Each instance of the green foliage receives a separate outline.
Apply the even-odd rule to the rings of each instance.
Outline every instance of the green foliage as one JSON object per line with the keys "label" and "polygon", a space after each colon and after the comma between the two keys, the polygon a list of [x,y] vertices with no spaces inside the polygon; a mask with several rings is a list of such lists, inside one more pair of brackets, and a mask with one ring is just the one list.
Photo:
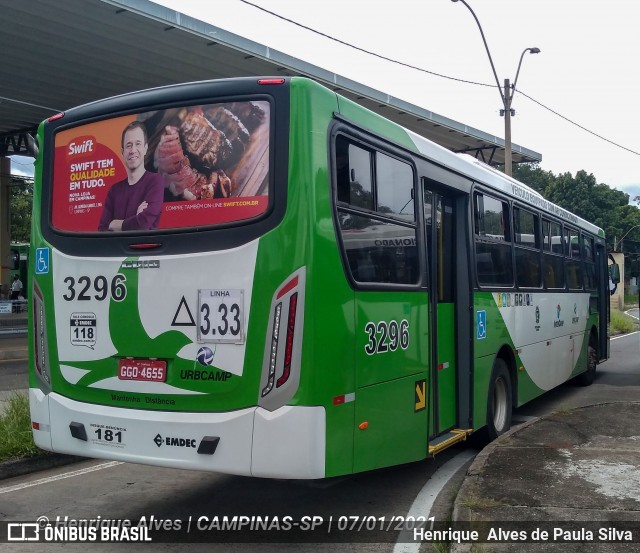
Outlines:
{"label": "green foliage", "polygon": [[28,397],[22,393],[16,393],[9,398],[3,413],[0,416],[0,461],[10,459],[26,457],[35,455],[40,451],[35,445],[33,441],[31,426]]}
{"label": "green foliage", "polygon": [[635,326],[633,319],[629,316],[615,309],[611,309],[611,334],[619,334],[628,333],[633,331]]}
{"label": "green foliage", "polygon": [[33,200],[33,181],[30,179],[16,176],[12,176],[10,182],[10,236],[12,242],[22,242],[27,243],[30,239],[32,200]]}
{"label": "green foliage", "polygon": [[[640,210],[637,206],[629,205],[629,195],[597,181],[594,175],[583,170],[577,172],[575,176],[568,172],[558,175],[543,170],[536,164],[523,164],[514,166],[513,177],[538,191],[548,200],[599,226],[605,231],[608,248],[614,251],[614,239],[619,249],[619,240],[631,229],[624,243],[624,252],[640,252]],[[637,225],[638,229],[632,229]]]}

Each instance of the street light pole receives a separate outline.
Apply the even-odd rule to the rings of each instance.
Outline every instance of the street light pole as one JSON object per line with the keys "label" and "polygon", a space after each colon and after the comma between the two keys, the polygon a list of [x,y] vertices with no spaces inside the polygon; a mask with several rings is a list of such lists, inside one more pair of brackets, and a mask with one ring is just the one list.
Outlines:
{"label": "street light pole", "polygon": [[509,79],[504,79],[504,94],[502,95],[504,106],[504,111],[505,125],[505,172],[508,176],[512,176],[512,164],[511,119],[512,112],[511,107],[512,96]]}
{"label": "street light pole", "polygon": [[501,113],[505,118],[505,172],[508,176],[512,176],[512,153],[511,130],[511,117],[516,113],[511,107],[512,100],[523,59],[525,53],[529,52],[535,54],[542,52],[538,47],[525,48],[520,57],[515,79],[511,86],[509,79],[504,79],[504,93],[500,83],[481,24],[473,10],[465,0],[452,0],[452,2],[460,2],[466,6],[474,18],[480,31],[496,82],[497,88],[500,94],[503,105]]}
{"label": "street light pole", "polygon": [[[633,230],[640,227],[640,225],[637,225],[633,226],[624,234],[620,240],[619,245],[620,249],[620,253],[622,253],[623,247],[623,242],[626,236]],[[615,240],[614,238],[614,252],[616,248]]]}

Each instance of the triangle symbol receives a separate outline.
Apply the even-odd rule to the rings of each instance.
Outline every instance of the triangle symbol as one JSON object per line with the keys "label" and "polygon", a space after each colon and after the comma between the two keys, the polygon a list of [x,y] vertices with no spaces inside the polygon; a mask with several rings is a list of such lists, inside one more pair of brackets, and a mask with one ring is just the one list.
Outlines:
{"label": "triangle symbol", "polygon": [[197,326],[190,311],[184,296],[182,296],[179,306],[174,316],[171,326]]}

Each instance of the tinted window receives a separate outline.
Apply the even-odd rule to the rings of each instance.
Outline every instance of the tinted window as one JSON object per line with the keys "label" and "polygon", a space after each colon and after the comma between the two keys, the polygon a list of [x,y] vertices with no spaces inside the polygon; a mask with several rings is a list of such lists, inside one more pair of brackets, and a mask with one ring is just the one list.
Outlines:
{"label": "tinted window", "polygon": [[476,269],[479,284],[487,286],[512,286],[514,282],[512,260],[512,249],[510,241],[509,212],[509,207],[507,203],[483,194],[476,194],[474,204],[474,229],[476,240]]}
{"label": "tinted window", "polygon": [[544,253],[543,258],[543,265],[544,287],[551,289],[565,289],[564,258],[561,256]]}
{"label": "tinted window", "polygon": [[514,221],[515,243],[518,244],[539,248],[538,216],[525,210],[518,208],[514,208]]}
{"label": "tinted window", "polygon": [[509,218],[509,209],[507,203],[485,195],[476,194],[475,217],[475,229],[477,235],[498,240],[510,241]]}
{"label": "tinted window", "polygon": [[546,251],[550,251],[559,254],[563,254],[562,239],[562,232],[560,224],[546,220],[543,220],[543,249]]}
{"label": "tinted window", "polygon": [[371,217],[361,216],[349,213],[339,213],[339,222],[348,263],[354,280],[363,283],[388,283],[411,284],[417,282],[419,268],[414,228],[378,221]]}
{"label": "tinted window", "polygon": [[583,235],[583,249],[582,253],[583,255],[583,259],[587,261],[594,261],[594,243],[592,238]]}
{"label": "tinted window", "polygon": [[354,143],[344,136],[336,138],[336,182],[339,226],[346,260],[354,280],[361,283],[416,284],[419,280],[419,271],[414,202],[414,174],[411,165],[378,151]]}
{"label": "tinted window", "polygon": [[515,257],[517,280],[518,287],[540,287],[541,283],[540,272],[541,274],[541,263],[539,251],[521,248],[515,248]]}
{"label": "tinted window", "polygon": [[389,214],[413,221],[414,217],[413,182],[413,172],[411,166],[379,152],[376,155],[376,174],[378,211],[385,214]]}
{"label": "tinted window", "polygon": [[580,260],[566,259],[566,265],[567,285],[569,289],[582,289],[582,283],[581,264]]}
{"label": "tinted window", "polygon": [[489,243],[476,242],[476,260],[478,281],[481,285],[492,286],[513,286],[513,274],[511,256],[511,248],[510,244]]}

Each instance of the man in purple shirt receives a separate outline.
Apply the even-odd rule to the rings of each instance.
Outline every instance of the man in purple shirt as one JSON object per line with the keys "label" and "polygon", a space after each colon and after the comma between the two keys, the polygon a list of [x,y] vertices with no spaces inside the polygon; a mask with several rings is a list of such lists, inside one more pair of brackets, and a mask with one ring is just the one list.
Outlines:
{"label": "man in purple shirt", "polygon": [[127,178],[114,184],[108,191],[98,229],[102,231],[121,231],[155,229],[158,225],[163,204],[164,188],[164,182],[160,175],[146,171],[144,164],[145,156],[148,149],[147,133],[144,124],[138,121],[134,121],[125,128],[122,135],[122,154],[127,173]]}

